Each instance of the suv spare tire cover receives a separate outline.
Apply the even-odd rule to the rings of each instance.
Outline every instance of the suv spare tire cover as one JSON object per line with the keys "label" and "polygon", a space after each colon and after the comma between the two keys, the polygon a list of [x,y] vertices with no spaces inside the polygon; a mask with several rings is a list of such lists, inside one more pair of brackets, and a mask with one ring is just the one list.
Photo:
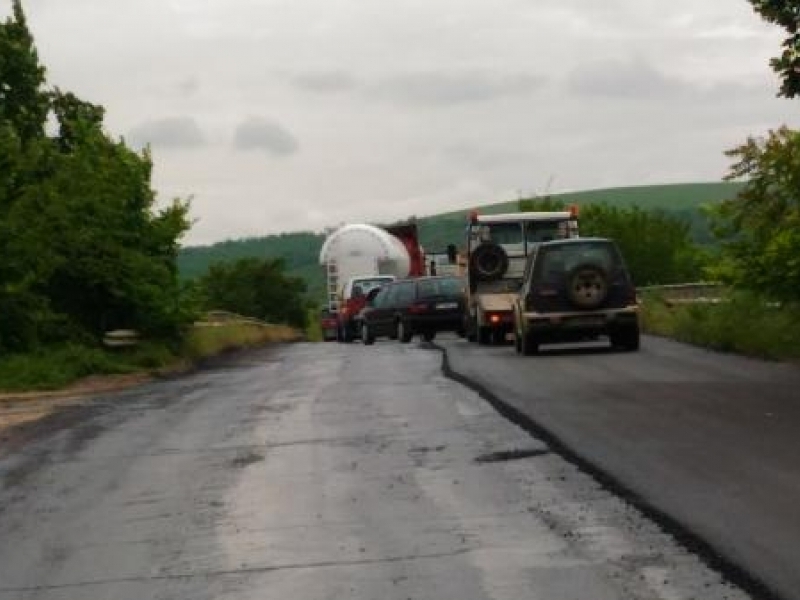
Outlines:
{"label": "suv spare tire cover", "polygon": [[483,281],[488,281],[501,278],[506,272],[508,268],[508,257],[505,251],[500,245],[489,242],[484,242],[473,251],[470,260],[470,264],[471,274],[477,279]]}
{"label": "suv spare tire cover", "polygon": [[575,267],[567,274],[567,295],[571,303],[581,309],[591,309],[599,307],[605,300],[609,291],[609,280],[606,272],[599,264],[584,263]]}

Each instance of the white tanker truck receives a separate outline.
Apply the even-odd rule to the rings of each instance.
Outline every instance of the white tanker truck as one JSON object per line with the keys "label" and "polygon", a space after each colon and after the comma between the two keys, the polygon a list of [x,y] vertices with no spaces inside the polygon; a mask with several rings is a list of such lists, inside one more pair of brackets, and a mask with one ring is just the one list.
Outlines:
{"label": "white tanker truck", "polygon": [[349,342],[357,335],[354,318],[365,305],[367,292],[395,279],[425,275],[424,255],[419,243],[416,225],[412,223],[384,228],[366,224],[349,224],[341,227],[329,235],[322,247],[319,260],[325,271],[327,299],[326,304],[329,313],[336,315],[338,341]]}

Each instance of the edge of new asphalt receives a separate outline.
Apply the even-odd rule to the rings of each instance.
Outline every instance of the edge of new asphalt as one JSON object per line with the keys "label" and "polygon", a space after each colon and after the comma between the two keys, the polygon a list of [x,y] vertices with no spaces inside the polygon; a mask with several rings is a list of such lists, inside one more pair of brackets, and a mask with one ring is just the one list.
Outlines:
{"label": "edge of new asphalt", "polygon": [[530,416],[505,401],[481,383],[452,369],[446,348],[435,344],[430,345],[442,353],[442,372],[448,378],[472,390],[485,400],[501,415],[539,440],[545,442],[552,451],[593,478],[605,489],[627,502],[675,538],[678,543],[697,556],[710,568],[719,573],[731,583],[739,587],[754,598],[766,600],[786,600],[760,579],[741,566],[732,561],[716,548],[691,531],[680,522],[633,491],[608,470],[600,468],[589,457],[584,456]]}

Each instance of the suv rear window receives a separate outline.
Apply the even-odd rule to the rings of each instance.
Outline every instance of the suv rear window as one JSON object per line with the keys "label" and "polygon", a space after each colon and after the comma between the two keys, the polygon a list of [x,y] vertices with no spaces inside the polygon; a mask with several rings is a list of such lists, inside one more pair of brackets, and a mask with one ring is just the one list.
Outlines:
{"label": "suv rear window", "polygon": [[536,275],[545,279],[557,278],[569,272],[580,265],[596,265],[602,267],[608,274],[623,266],[621,257],[615,245],[605,241],[588,241],[564,244],[560,244],[541,248],[538,262]]}

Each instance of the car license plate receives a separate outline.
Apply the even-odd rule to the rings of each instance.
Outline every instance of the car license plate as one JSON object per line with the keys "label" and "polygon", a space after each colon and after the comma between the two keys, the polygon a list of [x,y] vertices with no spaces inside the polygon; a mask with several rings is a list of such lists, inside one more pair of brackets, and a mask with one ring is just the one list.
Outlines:
{"label": "car license plate", "polygon": [[458,303],[456,302],[448,302],[444,303],[437,303],[436,305],[436,309],[439,310],[446,310],[457,309],[458,307]]}

